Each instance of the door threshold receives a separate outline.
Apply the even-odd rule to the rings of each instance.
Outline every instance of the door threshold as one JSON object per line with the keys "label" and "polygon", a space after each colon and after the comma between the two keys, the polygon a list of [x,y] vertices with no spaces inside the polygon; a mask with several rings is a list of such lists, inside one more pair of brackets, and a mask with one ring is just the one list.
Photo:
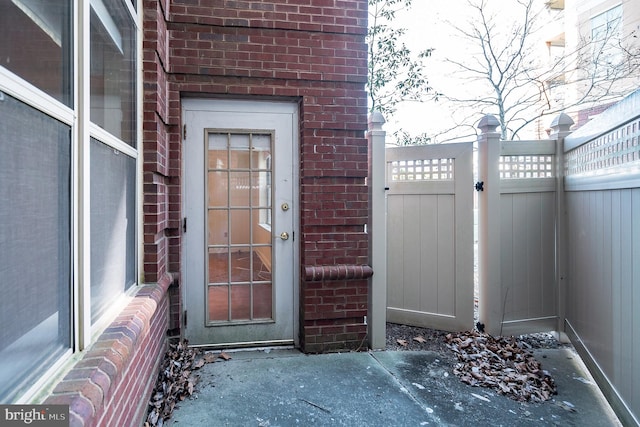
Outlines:
{"label": "door threshold", "polygon": [[282,349],[294,349],[294,340],[275,340],[273,341],[264,341],[242,342],[221,343],[215,344],[203,344],[189,345],[189,347],[207,350],[220,350],[224,349],[226,352],[243,351],[256,351],[265,350],[273,348]]}

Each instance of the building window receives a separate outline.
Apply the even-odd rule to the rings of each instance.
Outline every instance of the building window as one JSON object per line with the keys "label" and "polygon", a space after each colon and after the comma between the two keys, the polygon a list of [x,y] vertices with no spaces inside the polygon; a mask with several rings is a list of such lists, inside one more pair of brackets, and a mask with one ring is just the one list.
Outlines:
{"label": "building window", "polygon": [[12,0],[0,2],[0,65],[11,71],[65,105],[71,107],[73,98],[72,85],[72,53],[73,45],[71,21],[72,0]]}
{"label": "building window", "polygon": [[[139,86],[137,78],[140,65],[137,40],[141,33],[140,18],[132,0],[0,0],[0,195],[0,294],[0,401],[7,403],[30,402],[48,378],[52,378],[69,357],[87,347],[124,305],[125,296],[134,291],[137,279],[138,179],[139,168],[138,139],[141,133],[138,115]],[[90,34],[90,43],[80,44],[78,34]],[[74,75],[73,69],[83,70],[84,74]]]}
{"label": "building window", "polygon": [[91,121],[135,148],[136,124],[136,65],[136,29],[132,18],[122,1],[91,0],[90,36],[91,42],[90,64],[91,76],[90,84],[91,88]]}
{"label": "building window", "polygon": [[593,46],[593,65],[595,73],[599,76],[605,76],[611,71],[611,67],[616,67],[623,61],[622,38],[622,4],[596,16],[591,19],[591,38]]}
{"label": "building window", "polygon": [[135,202],[136,164],[134,159],[92,138],[91,143],[91,200],[90,204],[91,220],[91,319],[94,324],[109,308],[112,302],[135,283],[135,251]]}
{"label": "building window", "polygon": [[8,402],[21,393],[71,347],[70,317],[71,306],[71,128],[8,95],[0,93],[0,201],[0,243],[2,255],[0,259],[0,325],[0,401]]}

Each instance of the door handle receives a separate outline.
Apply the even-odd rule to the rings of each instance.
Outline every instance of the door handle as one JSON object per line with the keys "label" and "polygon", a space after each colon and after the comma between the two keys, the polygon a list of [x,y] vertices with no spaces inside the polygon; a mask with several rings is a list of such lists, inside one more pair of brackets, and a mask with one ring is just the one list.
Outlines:
{"label": "door handle", "polygon": [[280,234],[280,238],[283,240],[288,240],[289,238],[289,234],[287,232],[283,232]]}

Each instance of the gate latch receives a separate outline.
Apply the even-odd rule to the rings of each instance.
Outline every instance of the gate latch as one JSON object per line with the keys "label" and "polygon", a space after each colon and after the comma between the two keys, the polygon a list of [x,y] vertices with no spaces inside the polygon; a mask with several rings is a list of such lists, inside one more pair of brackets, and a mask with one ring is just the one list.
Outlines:
{"label": "gate latch", "polygon": [[475,187],[474,185],[476,191],[481,192],[479,191],[484,191],[484,183],[483,181],[479,181],[475,183]]}

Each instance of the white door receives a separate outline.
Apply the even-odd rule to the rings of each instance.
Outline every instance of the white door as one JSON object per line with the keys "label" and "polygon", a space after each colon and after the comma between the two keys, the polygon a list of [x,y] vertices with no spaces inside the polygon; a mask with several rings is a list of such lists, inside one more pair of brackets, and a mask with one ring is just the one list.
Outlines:
{"label": "white door", "polygon": [[183,99],[184,144],[183,219],[183,334],[191,345],[246,346],[293,344],[296,336],[296,269],[298,253],[295,238],[297,223],[297,104],[276,102]]}

